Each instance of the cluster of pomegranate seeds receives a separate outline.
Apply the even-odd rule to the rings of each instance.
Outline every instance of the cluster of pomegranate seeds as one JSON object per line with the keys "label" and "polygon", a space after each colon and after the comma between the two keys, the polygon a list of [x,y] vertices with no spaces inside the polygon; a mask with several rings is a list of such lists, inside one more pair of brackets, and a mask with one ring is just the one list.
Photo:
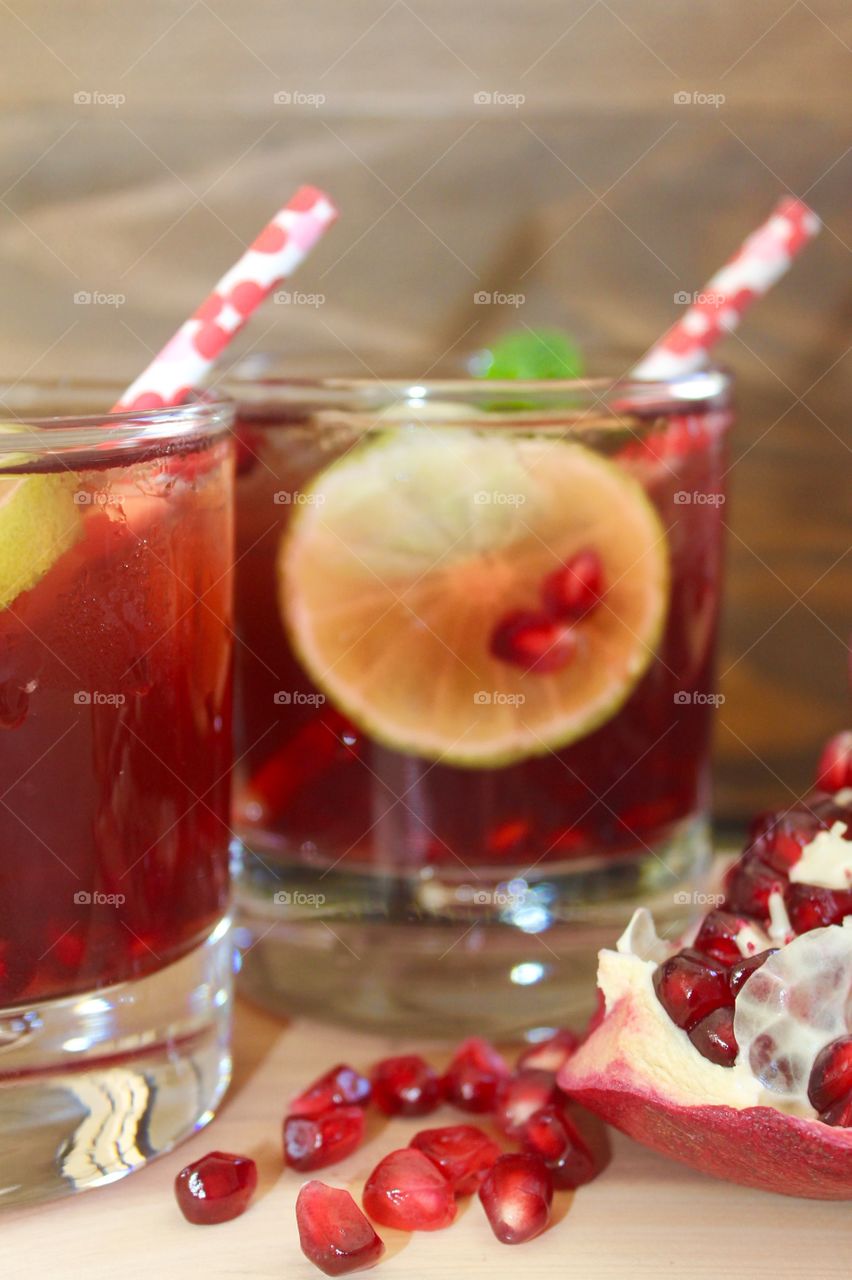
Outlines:
{"label": "cluster of pomegranate seeds", "polygon": [[545,674],[560,670],[570,662],[577,650],[577,639],[573,627],[601,602],[604,592],[604,573],[600,557],[594,549],[587,548],[578,552],[545,577],[540,586],[541,610],[526,609],[509,612],[497,623],[491,635],[490,650],[496,658],[530,672]]}
{"label": "cluster of pomegranate seeds", "polygon": [[255,1162],[247,1157],[214,1150],[181,1170],[175,1180],[175,1192],[178,1205],[185,1218],[193,1224],[202,1225],[218,1224],[235,1218],[245,1211],[257,1185],[257,1170]]}
{"label": "cluster of pomegranate seeds", "polygon": [[325,1275],[337,1276],[375,1266],[384,1251],[384,1244],[348,1191],[330,1187],[317,1180],[304,1183],[299,1192],[296,1205],[296,1218],[302,1252]]}
{"label": "cluster of pomegranate seeds", "polygon": [[500,1085],[510,1074],[510,1069],[500,1053],[485,1040],[478,1037],[471,1037],[460,1045],[449,1065],[444,1076],[446,1099],[460,1109],[475,1113],[486,1113],[494,1110]]}
{"label": "cluster of pomegranate seeds", "polygon": [[825,1046],[816,1058],[811,1071],[808,1087],[808,1098],[824,1123],[848,1127],[852,1124],[852,1036],[843,1036]]}
{"label": "cluster of pomegranate seeds", "polygon": [[598,1163],[573,1122],[559,1106],[551,1104],[534,1113],[525,1123],[521,1135],[522,1142],[527,1153],[540,1159],[549,1170],[555,1186],[562,1189],[574,1189],[593,1180],[599,1171]]}
{"label": "cluster of pomegranate seeds", "polygon": [[359,1106],[341,1106],[331,1108],[315,1117],[291,1115],[285,1119],[283,1129],[284,1157],[287,1165],[301,1171],[311,1171],[342,1160],[356,1150],[363,1140],[366,1121],[365,1110]]}
{"label": "cluster of pomegranate seeds", "polygon": [[733,1006],[733,1001],[724,964],[686,949],[664,961],[654,973],[654,986],[659,1000],[675,1025],[688,1032],[711,1013],[724,1006]]}
{"label": "cluster of pomegranate seeds", "polygon": [[442,1077],[420,1055],[402,1055],[384,1059],[375,1065],[371,1072],[372,1100],[386,1115],[423,1116],[432,1112],[443,1100],[444,1087]]}
{"label": "cluster of pomegranate seeds", "polygon": [[500,1149],[481,1129],[471,1125],[455,1125],[419,1131],[412,1139],[410,1146],[422,1152],[442,1171],[457,1195],[471,1194],[476,1191],[485,1175],[502,1153]]}
{"label": "cluster of pomegranate seeds", "polygon": [[834,793],[847,788],[852,788],[852,731],[847,730],[836,735],[828,741],[821,755],[817,770],[816,786],[825,792]]}
{"label": "cluster of pomegranate seeds", "polygon": [[369,1103],[371,1095],[370,1081],[347,1064],[338,1064],[316,1080],[292,1101],[289,1110],[289,1115],[303,1117],[316,1117],[334,1107],[356,1105],[364,1107]]}
{"label": "cluster of pomegranate seeds", "polygon": [[502,1243],[515,1244],[526,1242],[541,1233],[550,1221],[553,1192],[553,1179],[544,1162],[537,1156],[525,1153],[510,1153],[501,1156],[487,1173],[479,1189],[479,1196],[494,1234]]}
{"label": "cluster of pomegranate seeds", "polygon": [[382,1159],[369,1176],[364,1188],[362,1200],[365,1211],[375,1222],[405,1231],[441,1229],[450,1225],[456,1216],[456,1201],[452,1185],[443,1172],[420,1150],[410,1147],[393,1151]]}
{"label": "cluster of pomegranate seeds", "polygon": [[503,1081],[499,1086],[494,1112],[495,1121],[502,1132],[511,1137],[519,1136],[527,1120],[536,1112],[557,1100],[558,1092],[553,1075],[549,1072],[528,1069],[520,1071]]}

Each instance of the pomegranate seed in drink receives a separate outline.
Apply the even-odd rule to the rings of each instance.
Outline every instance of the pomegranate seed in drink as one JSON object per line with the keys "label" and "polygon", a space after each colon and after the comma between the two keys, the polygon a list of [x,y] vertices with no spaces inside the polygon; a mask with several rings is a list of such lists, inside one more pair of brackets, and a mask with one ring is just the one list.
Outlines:
{"label": "pomegranate seed in drink", "polygon": [[852,1095],[852,1034],[839,1038],[825,1046],[816,1057],[810,1075],[808,1087],[808,1097],[815,1109],[820,1113]]}
{"label": "pomegranate seed in drink", "polygon": [[341,1106],[332,1108],[315,1117],[290,1115],[285,1119],[283,1129],[284,1154],[286,1164],[301,1171],[310,1171],[340,1161],[357,1149],[363,1139],[366,1120],[364,1108],[357,1106]]}
{"label": "pomegranate seed in drink", "polygon": [[562,620],[579,620],[599,603],[604,589],[602,564],[598,553],[590,548],[577,553],[545,578],[542,587],[542,600],[548,613],[553,617]]}
{"label": "pomegranate seed in drink", "polygon": [[688,1033],[691,1041],[700,1054],[711,1062],[727,1067],[734,1066],[738,1052],[738,1046],[734,1035],[733,1022],[734,1009],[727,1006],[715,1009],[695,1025]]}
{"label": "pomegranate seed in drink", "polygon": [[743,985],[754,971],[760,968],[771,955],[775,954],[777,948],[771,948],[752,956],[743,958],[732,965],[728,973],[728,979],[731,992],[735,998]]}
{"label": "pomegranate seed in drink", "polygon": [[431,1231],[449,1226],[456,1216],[456,1205],[452,1186],[442,1171],[420,1150],[410,1147],[394,1151],[384,1157],[369,1175],[363,1191],[363,1207],[370,1218],[386,1226],[408,1231],[418,1230]]}
{"label": "pomegranate seed in drink", "polygon": [[510,1075],[509,1067],[496,1049],[485,1040],[478,1037],[471,1037],[460,1045],[448,1067],[444,1077],[447,1100],[461,1109],[476,1113],[493,1112],[500,1083]]}
{"label": "pomegranate seed in drink", "polygon": [[217,1151],[212,1151],[180,1171],[175,1180],[175,1194],[179,1208],[189,1222],[200,1225],[218,1224],[235,1218],[245,1211],[257,1185],[257,1170],[255,1162],[248,1157]]}
{"label": "pomegranate seed in drink", "polygon": [[555,1076],[567,1060],[576,1050],[580,1042],[579,1036],[568,1028],[559,1030],[547,1039],[526,1049],[518,1056],[516,1070],[531,1069],[549,1072]]}
{"label": "pomegranate seed in drink", "polygon": [[817,769],[816,786],[823,791],[834,793],[852,786],[852,731],[847,730],[836,735],[828,741],[821,755]]}
{"label": "pomegranate seed in drink", "polygon": [[558,1092],[553,1076],[549,1073],[530,1069],[519,1072],[502,1082],[498,1089],[495,1108],[495,1123],[508,1136],[517,1136],[530,1116],[557,1100]]}
{"label": "pomegranate seed in drink", "polygon": [[658,998],[671,1019],[676,1025],[688,1031],[715,1009],[733,1003],[726,974],[719,962],[686,950],[666,960],[655,972],[654,985]]}
{"label": "pomegranate seed in drink", "polygon": [[741,953],[736,941],[737,935],[741,929],[755,923],[744,916],[719,909],[708,912],[704,919],[692,945],[693,949],[726,965],[732,964],[741,959]]}
{"label": "pomegranate seed in drink", "polygon": [[574,1189],[593,1180],[601,1170],[598,1163],[573,1122],[560,1106],[548,1105],[532,1115],[523,1127],[521,1141],[527,1153],[542,1160],[550,1172],[555,1186],[562,1189]]}
{"label": "pomegranate seed in drink", "polygon": [[852,891],[833,890],[800,883],[795,883],[788,886],[785,895],[785,905],[793,928],[798,935],[815,929],[831,925],[841,924],[845,916],[852,914]]}
{"label": "pomegranate seed in drink", "polygon": [[485,1177],[479,1190],[479,1195],[492,1229],[497,1239],[506,1244],[517,1244],[525,1242],[540,1234],[549,1223],[553,1191],[553,1180],[544,1162],[536,1156],[526,1153],[510,1153],[500,1157]]}
{"label": "pomegranate seed in drink", "polygon": [[521,610],[508,613],[495,627],[491,637],[490,648],[492,655],[502,661],[534,673],[547,674],[563,669],[575,654],[577,641],[570,628],[556,622],[545,613]]}
{"label": "pomegranate seed in drink", "polygon": [[442,1171],[456,1194],[463,1195],[476,1191],[485,1175],[501,1154],[500,1147],[480,1129],[471,1125],[455,1125],[419,1131],[412,1139],[410,1146],[422,1152]]}
{"label": "pomegranate seed in drink", "polygon": [[315,1117],[334,1107],[355,1105],[365,1106],[369,1103],[371,1092],[370,1081],[346,1064],[338,1064],[316,1080],[292,1101],[289,1108],[290,1116]]}
{"label": "pomegranate seed in drink", "polygon": [[296,1216],[301,1248],[306,1257],[326,1275],[337,1276],[375,1266],[384,1251],[384,1244],[347,1190],[329,1187],[317,1179],[304,1184],[299,1192],[296,1204]]}
{"label": "pomegranate seed in drink", "polygon": [[384,1059],[374,1066],[371,1073],[372,1100],[386,1115],[422,1116],[430,1113],[441,1103],[443,1095],[443,1082],[438,1073],[420,1055],[403,1055]]}

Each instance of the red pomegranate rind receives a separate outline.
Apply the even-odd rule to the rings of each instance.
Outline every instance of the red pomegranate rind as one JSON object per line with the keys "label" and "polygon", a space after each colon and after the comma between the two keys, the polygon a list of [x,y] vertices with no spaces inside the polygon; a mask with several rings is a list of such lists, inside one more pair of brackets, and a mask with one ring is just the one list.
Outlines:
{"label": "red pomegranate rind", "polygon": [[178,1205],[186,1220],[196,1225],[212,1225],[228,1221],[242,1214],[248,1206],[257,1184],[257,1170],[255,1162],[248,1157],[219,1151],[212,1151],[180,1171],[175,1180],[175,1193]]}
{"label": "red pomegranate rind", "polygon": [[362,1200],[365,1211],[373,1220],[383,1225],[406,1231],[422,1230],[429,1231],[441,1229],[450,1225],[456,1216],[456,1204],[452,1186],[441,1170],[419,1150],[409,1147],[391,1152],[374,1168],[365,1185]]}
{"label": "red pomegranate rind", "polygon": [[533,1070],[524,1070],[503,1081],[498,1089],[493,1119],[503,1133],[511,1137],[517,1136],[530,1116],[557,1100],[558,1092],[552,1073]]}
{"label": "red pomegranate rind", "polygon": [[371,1088],[369,1080],[347,1064],[338,1064],[316,1080],[292,1101],[287,1112],[290,1116],[316,1117],[333,1107],[354,1105],[367,1106],[370,1100]]}
{"label": "red pomegranate rind", "polygon": [[316,1117],[287,1116],[283,1128],[284,1157],[287,1165],[302,1172],[315,1170],[341,1161],[356,1150],[363,1140],[366,1121],[365,1110],[357,1106],[332,1108]]}
{"label": "red pomegranate rind", "polygon": [[479,1196],[494,1234],[503,1244],[523,1244],[541,1233],[549,1223],[553,1191],[552,1178],[543,1161],[533,1155],[525,1153],[510,1153],[500,1157],[486,1176],[479,1190]]}
{"label": "red pomegranate rind", "polygon": [[495,1106],[500,1083],[510,1075],[510,1069],[500,1053],[487,1041],[478,1037],[471,1037],[460,1044],[448,1067],[444,1079],[446,1099],[460,1109],[476,1113],[492,1112]]}
{"label": "red pomegranate rind", "polygon": [[420,1055],[402,1055],[384,1059],[377,1063],[371,1071],[372,1101],[386,1114],[414,1117],[427,1115],[439,1105],[443,1098],[443,1079]]}
{"label": "red pomegranate rind", "polygon": [[410,1146],[422,1152],[440,1169],[458,1195],[470,1194],[476,1191],[485,1175],[502,1153],[496,1143],[481,1130],[471,1125],[455,1125],[419,1131],[412,1139]]}
{"label": "red pomegranate rind", "polygon": [[296,1217],[302,1251],[313,1264],[326,1275],[337,1276],[372,1267],[378,1262],[384,1251],[384,1244],[347,1190],[330,1187],[315,1179],[304,1184],[299,1193],[296,1205]]}
{"label": "red pomegranate rind", "polygon": [[657,1093],[648,1080],[634,1073],[631,1064],[618,1051],[618,1041],[632,1019],[628,1000],[623,999],[607,1014],[606,1018],[561,1070],[558,1083],[573,1099],[645,1146],[713,1176],[768,1191],[815,1199],[852,1200],[852,1130],[790,1116],[771,1107],[733,1108],[725,1106],[681,1106]]}
{"label": "red pomegranate rind", "polygon": [[552,1072],[554,1076],[576,1049],[581,1038],[567,1027],[556,1032],[549,1038],[523,1051],[516,1061],[516,1071],[527,1069]]}

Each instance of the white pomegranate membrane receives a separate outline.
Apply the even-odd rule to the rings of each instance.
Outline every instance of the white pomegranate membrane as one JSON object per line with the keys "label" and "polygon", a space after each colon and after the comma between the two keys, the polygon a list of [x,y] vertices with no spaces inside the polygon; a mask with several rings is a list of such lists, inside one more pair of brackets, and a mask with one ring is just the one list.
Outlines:
{"label": "white pomegranate membrane", "polygon": [[622,1046],[672,1101],[683,1105],[768,1106],[792,1115],[848,1126],[852,1120],[852,1080],[846,1105],[819,1113],[809,1098],[815,1060],[828,1046],[852,1036],[852,791],[847,789],[832,797],[817,792],[802,808],[758,820],[745,853],[727,874],[725,902],[689,933],[686,947],[660,940],[648,910],[638,909],[615,949],[601,952],[599,978],[608,1012],[627,997],[646,1032]]}

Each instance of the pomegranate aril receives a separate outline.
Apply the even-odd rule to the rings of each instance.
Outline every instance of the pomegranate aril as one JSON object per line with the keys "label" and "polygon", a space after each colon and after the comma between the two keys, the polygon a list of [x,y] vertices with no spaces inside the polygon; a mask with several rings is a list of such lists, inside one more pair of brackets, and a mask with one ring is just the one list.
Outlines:
{"label": "pomegranate aril", "polygon": [[386,1115],[422,1116],[431,1113],[443,1099],[443,1081],[434,1068],[418,1055],[403,1055],[384,1059],[374,1066],[371,1072],[372,1100]]}
{"label": "pomegranate aril", "polygon": [[601,559],[595,550],[584,549],[573,556],[545,578],[542,586],[541,597],[547,612],[553,617],[564,620],[578,620],[599,604],[604,590],[603,568]]}
{"label": "pomegranate aril", "polygon": [[825,1046],[816,1057],[810,1075],[808,1087],[808,1097],[815,1110],[821,1112],[852,1095],[852,1035],[839,1038]]}
{"label": "pomegranate aril", "polygon": [[733,1027],[734,1011],[732,1007],[720,1007],[709,1014],[694,1026],[688,1033],[691,1041],[700,1054],[705,1058],[718,1065],[728,1067],[733,1066],[736,1060],[738,1049]]}
{"label": "pomegranate aril", "polygon": [[442,1171],[456,1194],[463,1195],[476,1191],[485,1175],[501,1154],[501,1150],[493,1140],[481,1130],[472,1125],[455,1125],[419,1131],[412,1139],[410,1146],[422,1152]]}
{"label": "pomegranate aril", "polygon": [[715,1009],[733,1003],[726,974],[719,962],[686,950],[678,953],[661,964],[654,975],[654,985],[658,998],[671,1019],[675,1024],[688,1032],[699,1022]]}
{"label": "pomegranate aril", "polygon": [[441,1229],[450,1225],[456,1214],[456,1204],[452,1186],[442,1171],[420,1150],[410,1147],[391,1152],[371,1171],[364,1188],[362,1200],[364,1209],[373,1220],[387,1226],[407,1231]]}
{"label": "pomegranate aril", "polygon": [[358,1106],[343,1106],[332,1108],[316,1117],[287,1116],[283,1128],[284,1155],[286,1164],[301,1171],[314,1170],[342,1160],[356,1150],[363,1140],[366,1120],[364,1109]]}
{"label": "pomegranate aril", "polygon": [[728,970],[728,979],[731,992],[735,998],[743,985],[752,974],[763,965],[768,958],[776,952],[777,948],[771,948],[752,956],[740,959]]}
{"label": "pomegranate aril", "polygon": [[296,1217],[302,1251],[309,1260],[326,1275],[337,1276],[375,1266],[384,1251],[384,1244],[347,1190],[330,1187],[316,1179],[304,1184],[299,1192],[296,1204]]}
{"label": "pomegranate aril", "polygon": [[526,1152],[542,1160],[550,1172],[556,1187],[574,1189],[593,1180],[600,1171],[600,1166],[573,1122],[559,1106],[549,1105],[532,1115],[524,1126],[520,1137]]}
{"label": "pomegranate aril", "polygon": [[739,960],[742,954],[736,942],[736,938],[741,929],[755,923],[745,916],[718,909],[709,912],[704,918],[692,946],[696,950],[727,965]]}
{"label": "pomegranate aril", "polygon": [[552,1075],[546,1071],[524,1070],[503,1081],[498,1088],[494,1114],[495,1123],[509,1137],[517,1136],[530,1116],[557,1100],[559,1093]]}
{"label": "pomegranate aril", "polygon": [[842,1127],[852,1127],[852,1093],[833,1104],[819,1115],[819,1119],[827,1124]]}
{"label": "pomegranate aril", "polygon": [[492,1112],[495,1107],[498,1089],[502,1081],[510,1075],[509,1067],[496,1049],[485,1040],[477,1037],[471,1037],[461,1044],[452,1059],[445,1073],[444,1083],[447,1100],[460,1109],[476,1113]]}
{"label": "pomegranate aril", "polygon": [[768,865],[761,857],[759,849],[755,847],[744,854],[741,860],[730,869],[725,878],[726,899],[723,906],[729,911],[740,912],[754,917],[762,924],[769,919],[769,895],[776,890],[783,893],[787,883],[786,874]]}
{"label": "pomegranate aril", "polygon": [[852,786],[852,731],[844,731],[831,738],[826,744],[821,755],[817,769],[816,786],[823,791],[834,793]]}
{"label": "pomegranate aril", "polygon": [[338,1064],[316,1080],[292,1101],[288,1110],[291,1116],[316,1117],[334,1107],[355,1105],[365,1106],[370,1102],[371,1086],[369,1080],[346,1064]]}
{"label": "pomegranate aril", "polygon": [[516,1063],[516,1070],[532,1069],[549,1072],[555,1076],[567,1060],[574,1054],[581,1040],[577,1034],[566,1028],[558,1031],[547,1039],[523,1051],[519,1056]]}
{"label": "pomegranate aril", "polygon": [[245,1211],[257,1185],[257,1170],[255,1162],[248,1157],[214,1150],[181,1170],[175,1180],[175,1196],[182,1213],[189,1222],[200,1225],[218,1224],[235,1218]]}
{"label": "pomegranate aril", "polygon": [[544,1162],[537,1156],[525,1153],[510,1153],[500,1157],[485,1177],[479,1190],[479,1195],[492,1229],[497,1239],[506,1244],[519,1244],[532,1239],[543,1231],[550,1221],[553,1190],[553,1179]]}
{"label": "pomegranate aril", "polygon": [[509,613],[497,623],[491,635],[489,652],[498,659],[530,672],[545,674],[561,670],[576,653],[577,641],[570,628],[556,622],[545,613],[520,610]]}
{"label": "pomegranate aril", "polygon": [[852,891],[833,890],[801,883],[795,883],[788,886],[784,900],[791,924],[797,934],[802,934],[818,928],[842,923],[845,916],[852,914]]}

